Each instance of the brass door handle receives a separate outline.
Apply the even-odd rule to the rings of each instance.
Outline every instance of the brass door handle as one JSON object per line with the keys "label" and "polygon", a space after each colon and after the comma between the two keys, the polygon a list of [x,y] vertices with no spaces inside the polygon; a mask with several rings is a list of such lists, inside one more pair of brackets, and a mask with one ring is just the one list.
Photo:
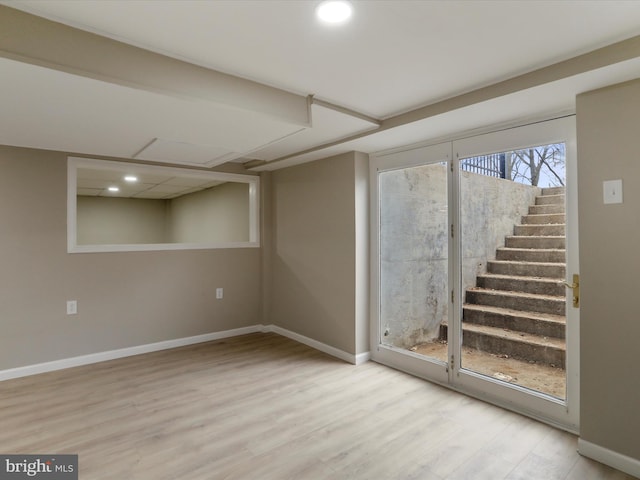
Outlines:
{"label": "brass door handle", "polygon": [[573,282],[574,283],[570,284],[565,281],[561,282],[565,287],[573,289],[573,307],[577,308],[579,307],[580,293],[580,289],[579,274],[573,274]]}

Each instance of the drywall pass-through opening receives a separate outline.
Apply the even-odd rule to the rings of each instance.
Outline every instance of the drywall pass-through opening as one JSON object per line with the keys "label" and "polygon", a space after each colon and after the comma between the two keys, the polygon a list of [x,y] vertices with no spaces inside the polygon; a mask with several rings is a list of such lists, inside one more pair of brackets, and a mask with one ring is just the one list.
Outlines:
{"label": "drywall pass-through opening", "polygon": [[216,299],[222,299],[223,297],[223,288],[217,288],[216,291]]}

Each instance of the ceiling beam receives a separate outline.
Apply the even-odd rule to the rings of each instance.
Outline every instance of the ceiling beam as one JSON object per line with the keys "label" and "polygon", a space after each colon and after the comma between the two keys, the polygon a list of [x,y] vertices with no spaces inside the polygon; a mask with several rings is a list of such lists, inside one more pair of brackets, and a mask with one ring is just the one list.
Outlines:
{"label": "ceiling beam", "polygon": [[0,4],[0,57],[123,86],[180,98],[211,102],[218,105],[254,112],[292,124],[307,127],[311,127],[310,108],[306,97],[176,59],[20,11]]}

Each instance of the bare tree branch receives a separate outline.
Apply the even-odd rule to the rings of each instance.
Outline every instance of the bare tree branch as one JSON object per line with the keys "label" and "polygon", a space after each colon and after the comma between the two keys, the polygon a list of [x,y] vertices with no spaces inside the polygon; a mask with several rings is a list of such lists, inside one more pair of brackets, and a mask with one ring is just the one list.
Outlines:
{"label": "bare tree branch", "polygon": [[545,178],[550,176],[553,183],[557,182],[564,187],[564,178],[558,173],[563,171],[564,161],[564,148],[560,143],[538,147],[519,150],[512,152],[511,158],[512,162],[511,166],[512,180],[521,180],[526,183],[536,186],[540,183],[542,173],[548,171]]}

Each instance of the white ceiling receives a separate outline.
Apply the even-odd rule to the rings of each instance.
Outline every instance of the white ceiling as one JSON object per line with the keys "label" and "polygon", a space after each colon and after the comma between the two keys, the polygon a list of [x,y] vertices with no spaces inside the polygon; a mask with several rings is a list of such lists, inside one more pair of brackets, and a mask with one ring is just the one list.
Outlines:
{"label": "white ceiling", "polygon": [[[379,120],[508,79],[640,34],[640,1],[453,1],[354,0],[353,22],[336,28],[319,24],[312,15],[319,1],[223,0],[210,1],[68,0],[0,2],[15,8],[182,60],[344,107],[334,110],[321,102],[311,106],[312,127],[305,126],[246,110],[170,96],[7,59],[0,59],[2,114],[0,118],[0,143],[91,154],[208,166],[230,159],[279,160],[276,168],[354,149],[371,152],[497,123],[573,109],[576,93],[640,76],[640,64],[634,59],[443,114],[373,133]],[[365,132],[373,132],[342,144],[338,140]],[[364,114],[353,116],[346,108]],[[316,147],[332,142],[337,143],[326,148]]]}
{"label": "white ceiling", "polygon": [[[251,151],[278,138],[284,137],[300,130],[299,126],[261,115],[218,105],[214,107],[204,102],[200,103],[163,94],[125,87],[12,60],[0,58],[3,86],[0,90],[0,101],[3,113],[0,117],[0,143],[109,156],[163,161],[163,150],[159,159],[145,154],[145,147],[157,138],[163,139],[170,152],[177,142],[193,145],[191,161],[182,161],[177,157],[174,162],[201,166],[224,154]],[[209,147],[211,151],[211,158],[201,158],[200,151]]]}

